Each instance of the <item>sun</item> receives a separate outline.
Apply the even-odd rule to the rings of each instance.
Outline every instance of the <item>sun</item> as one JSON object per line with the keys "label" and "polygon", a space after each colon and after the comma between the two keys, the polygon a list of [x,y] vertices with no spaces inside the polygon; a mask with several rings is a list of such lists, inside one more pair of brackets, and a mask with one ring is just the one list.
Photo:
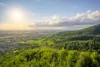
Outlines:
{"label": "sun", "polygon": [[13,11],[15,12],[12,12],[12,15],[13,19],[18,20],[22,19],[22,15],[21,12],[17,11]]}
{"label": "sun", "polygon": [[1,29],[10,30],[28,30],[33,29],[29,27],[29,25],[32,21],[31,22],[29,17],[28,19],[28,15],[26,11],[20,8],[9,8],[6,14],[7,16],[5,21],[4,22],[6,23],[2,24],[1,28],[0,26]]}
{"label": "sun", "polygon": [[11,10],[10,13],[11,15],[10,16],[13,21],[22,21],[24,17],[23,12],[22,11],[18,9],[13,9],[15,10]]}

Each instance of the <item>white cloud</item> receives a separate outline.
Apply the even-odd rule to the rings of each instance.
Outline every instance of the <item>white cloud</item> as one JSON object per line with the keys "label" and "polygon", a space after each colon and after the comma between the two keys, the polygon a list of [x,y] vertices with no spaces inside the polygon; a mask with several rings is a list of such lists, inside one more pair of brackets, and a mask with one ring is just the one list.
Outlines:
{"label": "white cloud", "polygon": [[[87,22],[87,23],[94,20],[97,21],[97,20],[100,20],[100,11],[97,10],[97,11],[94,12],[87,11],[86,13],[81,13],[80,15],[78,12],[76,16],[74,16],[68,19],[69,21],[75,21],[78,20],[79,23],[81,21]],[[87,21],[88,21],[88,22]]]}
{"label": "white cloud", "polygon": [[58,25],[63,24],[61,25],[62,27],[64,23],[64,26],[71,25],[77,24],[75,25],[82,24],[94,24],[92,23],[96,24],[100,22],[97,21],[100,21],[100,11],[96,10],[98,11],[91,12],[89,9],[87,12],[83,13],[78,13],[74,16],[67,18],[61,18],[56,15],[52,16],[50,20],[46,22],[48,25]]}
{"label": "white cloud", "polygon": [[60,23],[61,21],[61,20],[57,15],[53,15],[55,16],[52,16],[50,21],[48,21],[50,25]]}
{"label": "white cloud", "polygon": [[[35,14],[30,12],[26,13],[27,15],[28,13],[28,17],[26,16],[25,20],[22,22],[21,23],[22,25],[26,23],[27,26],[31,28],[47,29],[58,29],[62,30],[60,29],[65,30],[63,29],[68,30],[73,30],[85,28],[96,24],[100,24],[100,11],[98,11],[98,10],[93,12],[89,10],[87,12],[83,13],[78,13],[74,16],[71,17],[61,18],[59,16],[55,15],[43,18],[45,19],[43,20],[38,22],[37,23],[35,19],[32,18],[36,15]],[[31,13],[32,15],[31,20],[30,17]],[[6,26],[4,25],[3,25],[4,27]]]}
{"label": "white cloud", "polygon": [[[43,21],[39,23],[41,24],[36,23],[36,26],[41,27],[61,27],[65,28],[68,27],[70,29],[79,29],[91,26],[92,25],[99,24],[100,22],[100,11],[96,10],[98,11],[91,12],[89,9],[87,12],[83,13],[78,13],[74,16],[65,18],[61,18],[56,15],[53,16],[48,18],[48,20],[46,19]],[[83,27],[83,25],[84,25],[84,26]]]}

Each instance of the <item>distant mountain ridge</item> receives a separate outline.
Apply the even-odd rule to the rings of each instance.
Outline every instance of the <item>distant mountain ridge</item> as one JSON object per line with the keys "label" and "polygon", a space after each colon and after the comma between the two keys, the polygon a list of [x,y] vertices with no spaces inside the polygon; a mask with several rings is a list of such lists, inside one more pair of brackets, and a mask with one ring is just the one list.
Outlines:
{"label": "distant mountain ridge", "polygon": [[[93,26],[80,30],[72,31],[67,32],[69,31],[61,32],[57,33],[48,37],[49,38],[56,40],[54,39],[60,39],[62,41],[67,41],[80,40],[89,40],[95,38],[100,38],[100,24]],[[99,36],[98,37],[98,35],[99,35]]]}
{"label": "distant mountain ridge", "polygon": [[70,35],[96,35],[100,34],[100,24],[93,26],[80,30],[67,32],[61,32],[57,34],[59,35],[67,35],[65,36]]}
{"label": "distant mountain ridge", "polygon": [[[70,67],[100,67],[100,34],[99,36],[100,32],[100,24],[98,25],[96,25],[91,27],[76,31],[68,32],[62,32],[48,36],[49,37],[39,38],[27,41],[22,41],[24,42],[18,43],[23,46],[24,46],[19,49],[15,50],[14,51],[10,53],[4,54],[4,56],[0,57],[1,58],[0,61],[0,67],[25,67],[29,66],[38,67],[67,67],[65,66]],[[24,45],[28,45],[27,47]],[[53,66],[54,65],[56,66]]]}

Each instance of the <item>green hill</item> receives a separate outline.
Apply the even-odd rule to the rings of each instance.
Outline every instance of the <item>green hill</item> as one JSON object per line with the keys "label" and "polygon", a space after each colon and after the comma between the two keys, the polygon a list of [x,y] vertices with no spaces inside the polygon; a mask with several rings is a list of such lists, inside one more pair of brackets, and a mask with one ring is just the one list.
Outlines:
{"label": "green hill", "polygon": [[100,24],[87,28],[81,30],[73,31],[66,32],[65,30],[65,32],[61,32],[56,35],[62,36],[63,34],[63,36],[76,35],[96,35],[100,34]]}
{"label": "green hill", "polygon": [[[0,67],[100,67],[100,24],[84,29],[75,31],[67,32],[62,32],[51,35],[43,38],[39,38],[32,40],[20,42],[19,44],[23,46],[18,49],[14,50],[15,51],[5,53],[3,56],[0,56]],[[28,46],[25,46],[26,45]]]}
{"label": "green hill", "polygon": [[71,31],[67,32],[69,31],[65,32],[67,31],[63,32],[60,32],[56,34],[50,36],[50,38],[60,38],[64,39],[69,38],[66,40],[75,40],[73,39],[78,40],[76,39],[80,40],[84,39],[82,40],[87,40],[92,39],[97,36],[100,35],[100,24],[99,24],[88,28],[86,28],[81,30]]}

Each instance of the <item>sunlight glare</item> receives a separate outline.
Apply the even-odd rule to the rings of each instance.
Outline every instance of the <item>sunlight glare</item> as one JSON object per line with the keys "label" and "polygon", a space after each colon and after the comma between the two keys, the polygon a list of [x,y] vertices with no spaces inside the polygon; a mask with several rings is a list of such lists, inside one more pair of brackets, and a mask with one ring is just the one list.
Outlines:
{"label": "sunlight glare", "polygon": [[18,9],[14,9],[13,11],[12,9],[10,15],[11,13],[11,19],[14,21],[22,21],[24,19],[24,15],[22,11]]}

